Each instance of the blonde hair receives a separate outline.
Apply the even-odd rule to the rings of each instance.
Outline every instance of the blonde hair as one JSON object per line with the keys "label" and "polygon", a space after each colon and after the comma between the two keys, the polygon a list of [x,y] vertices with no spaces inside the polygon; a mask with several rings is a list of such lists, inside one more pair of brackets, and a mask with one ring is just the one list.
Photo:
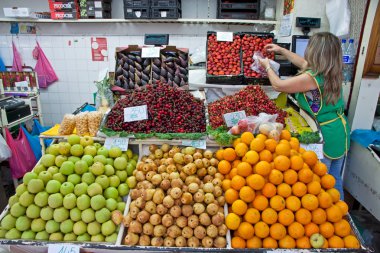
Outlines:
{"label": "blonde hair", "polygon": [[338,100],[341,94],[341,90],[343,78],[342,69],[343,71],[342,54],[340,40],[334,35],[328,32],[321,32],[313,35],[310,39],[305,52],[305,59],[308,63],[307,68],[312,70],[316,75],[323,75],[324,79],[324,89],[323,96],[326,101],[326,104],[335,104]]}

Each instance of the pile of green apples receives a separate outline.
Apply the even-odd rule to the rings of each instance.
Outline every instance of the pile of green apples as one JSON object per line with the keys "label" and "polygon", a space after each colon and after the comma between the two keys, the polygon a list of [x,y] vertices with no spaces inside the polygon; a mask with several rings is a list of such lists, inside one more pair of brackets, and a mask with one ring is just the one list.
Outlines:
{"label": "pile of green apples", "polygon": [[17,187],[16,194],[9,199],[9,212],[0,222],[0,238],[13,239],[63,241],[116,242],[120,221],[117,217],[123,214],[125,207],[124,197],[129,193],[129,189],[136,187],[136,179],[132,175],[139,157],[129,149],[124,152],[118,147],[106,148],[99,143],[95,143],[91,137],[80,137],[76,135],[70,135],[66,141],[50,145],[41,159],[31,172],[26,173],[23,178],[23,183]]}

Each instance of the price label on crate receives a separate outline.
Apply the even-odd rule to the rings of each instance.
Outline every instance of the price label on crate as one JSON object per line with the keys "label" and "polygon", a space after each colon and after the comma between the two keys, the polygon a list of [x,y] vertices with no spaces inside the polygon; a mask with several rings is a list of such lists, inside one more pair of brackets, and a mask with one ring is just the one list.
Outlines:
{"label": "price label on crate", "polygon": [[232,42],[233,40],[233,32],[217,32],[217,41],[223,41]]}
{"label": "price label on crate", "polygon": [[28,87],[29,85],[28,81],[18,81],[20,82],[15,82],[15,86],[18,87]]}
{"label": "price label on crate", "polygon": [[182,145],[185,146],[189,146],[200,149],[206,149],[206,140],[182,140]]}
{"label": "price label on crate", "polygon": [[79,253],[80,251],[80,250],[79,246],[75,245],[63,244],[50,244],[48,247],[48,253]]}
{"label": "price label on crate", "polygon": [[318,159],[322,159],[324,158],[323,149],[323,144],[300,144],[302,145],[300,146],[306,150],[314,151],[316,154],[318,158]]}
{"label": "price label on crate", "polygon": [[144,58],[158,58],[160,55],[160,49],[162,48],[158,47],[144,47],[142,48],[141,57]]}
{"label": "price label on crate", "polygon": [[128,149],[129,138],[121,137],[110,137],[105,139],[104,148],[105,146],[108,150],[109,149],[112,147],[118,147],[123,151],[127,151]]}
{"label": "price label on crate", "polygon": [[130,107],[124,108],[124,122],[128,122],[139,121],[148,119],[147,106],[148,105],[144,105],[140,106]]}
{"label": "price label on crate", "polygon": [[238,120],[246,118],[246,114],[245,111],[236,111],[238,112],[227,113],[223,115],[225,122],[227,126],[228,127],[232,127],[236,125],[240,121]]}

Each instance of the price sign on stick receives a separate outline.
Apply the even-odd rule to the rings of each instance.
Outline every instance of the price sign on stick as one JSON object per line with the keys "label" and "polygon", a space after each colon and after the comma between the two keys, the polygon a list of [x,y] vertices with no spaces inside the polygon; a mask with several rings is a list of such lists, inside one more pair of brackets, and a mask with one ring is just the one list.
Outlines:
{"label": "price sign on stick", "polygon": [[182,145],[185,146],[190,146],[196,148],[202,149],[206,149],[206,140],[182,140]]}
{"label": "price sign on stick", "polygon": [[119,147],[122,151],[126,151],[128,148],[129,138],[119,137],[109,137],[111,138],[106,138],[104,145],[107,149],[110,149],[112,147]]}
{"label": "price sign on stick", "polygon": [[217,41],[221,41],[232,42],[233,40],[233,33],[231,32],[217,32]]}
{"label": "price sign on stick", "polygon": [[144,120],[148,119],[147,106],[148,105],[144,105],[140,106],[130,107],[124,108],[124,122],[130,122]]}
{"label": "price sign on stick", "polygon": [[246,114],[245,111],[236,111],[238,112],[227,113],[223,115],[225,122],[227,126],[228,127],[232,127],[238,124],[239,120],[242,119],[246,118]]}
{"label": "price sign on stick", "polygon": [[80,250],[79,246],[66,244],[52,244],[48,246],[48,253],[79,253],[80,251]]}
{"label": "price sign on stick", "polygon": [[300,144],[302,145],[300,146],[306,150],[314,151],[316,154],[318,158],[318,159],[322,159],[324,158],[323,149],[323,144]]}
{"label": "price sign on stick", "polygon": [[141,57],[144,58],[158,58],[160,55],[160,49],[162,48],[158,47],[144,47],[142,48]]}

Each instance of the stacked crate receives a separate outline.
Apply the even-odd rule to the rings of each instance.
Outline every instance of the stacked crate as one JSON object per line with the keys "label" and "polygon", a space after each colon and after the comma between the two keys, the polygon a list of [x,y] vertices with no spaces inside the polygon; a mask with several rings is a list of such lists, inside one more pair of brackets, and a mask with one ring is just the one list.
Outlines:
{"label": "stacked crate", "polygon": [[112,0],[79,0],[80,2],[80,17],[83,19],[88,19],[86,18],[93,19],[108,19],[112,18],[111,12],[112,10],[111,6],[112,2]]}
{"label": "stacked crate", "polygon": [[259,19],[260,11],[260,0],[218,0],[218,18],[221,19],[243,19],[252,20]]}
{"label": "stacked crate", "polygon": [[64,19],[75,19],[79,18],[79,6],[77,0],[70,0],[72,1],[64,0],[49,0],[49,7],[51,15],[51,19],[59,19],[57,20]]}
{"label": "stacked crate", "polygon": [[124,0],[124,15],[125,19],[146,19],[150,18],[150,0]]}
{"label": "stacked crate", "polygon": [[124,13],[125,19],[151,19],[149,18],[156,19],[177,19],[181,17],[181,0],[124,0]]}

